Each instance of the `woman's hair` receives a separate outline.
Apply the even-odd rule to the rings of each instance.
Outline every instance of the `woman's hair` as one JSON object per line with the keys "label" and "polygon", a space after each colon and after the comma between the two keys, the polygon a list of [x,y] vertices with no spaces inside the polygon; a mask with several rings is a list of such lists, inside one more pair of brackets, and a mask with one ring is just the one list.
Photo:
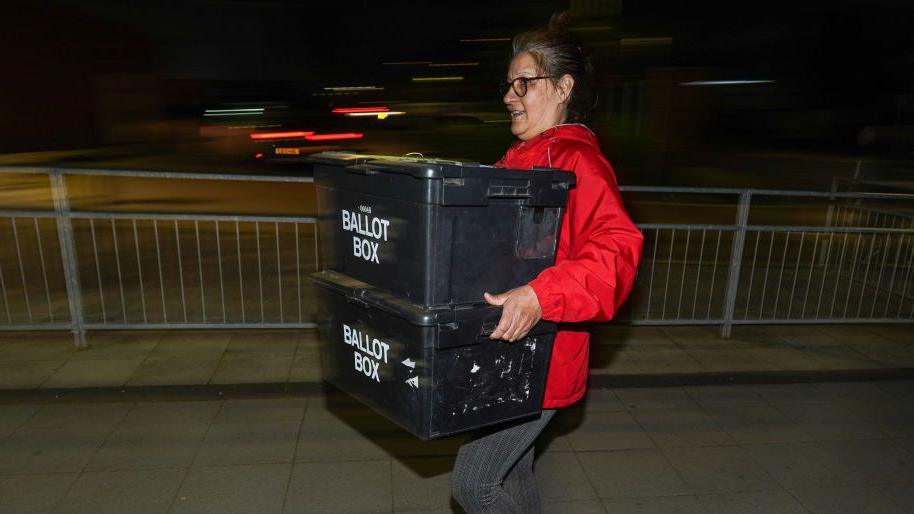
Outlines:
{"label": "woman's hair", "polygon": [[513,40],[512,58],[524,52],[529,52],[535,60],[540,73],[551,77],[554,84],[564,75],[570,75],[574,80],[574,85],[568,101],[567,114],[567,121],[574,123],[585,121],[597,103],[593,66],[588,52],[567,28],[569,18],[567,13],[552,15],[547,28],[523,33],[516,36]]}

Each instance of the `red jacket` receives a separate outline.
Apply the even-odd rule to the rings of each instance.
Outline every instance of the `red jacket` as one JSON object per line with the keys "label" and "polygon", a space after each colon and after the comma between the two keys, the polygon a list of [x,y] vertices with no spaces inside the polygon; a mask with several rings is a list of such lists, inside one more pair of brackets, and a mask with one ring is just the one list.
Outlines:
{"label": "red jacket", "polygon": [[[623,205],[612,168],[600,151],[596,136],[583,125],[561,125],[548,130],[531,140],[515,142],[496,165],[517,169],[546,166],[574,171],[577,185],[570,192],[561,230],[555,264],[530,282],[542,307],[542,316],[545,320],[567,323],[611,320],[632,289],[641,253],[643,236],[630,219]],[[589,347],[589,333],[580,326],[566,325],[556,335],[547,381],[543,407],[549,409],[567,406],[576,402],[584,395],[588,373]]]}

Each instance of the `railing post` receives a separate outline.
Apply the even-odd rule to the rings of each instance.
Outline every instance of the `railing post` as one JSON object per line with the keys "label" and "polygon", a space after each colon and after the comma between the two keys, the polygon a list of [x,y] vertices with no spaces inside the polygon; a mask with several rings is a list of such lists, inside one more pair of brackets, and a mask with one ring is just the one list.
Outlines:
{"label": "railing post", "polygon": [[724,303],[723,322],[721,329],[721,338],[730,338],[732,327],[741,269],[741,261],[744,248],[746,231],[751,204],[751,190],[745,190],[740,193],[735,224],[736,228],[734,232],[726,292]]}
{"label": "railing post", "polygon": [[74,338],[74,343],[77,348],[83,348],[87,347],[84,325],[82,299],[79,277],[79,270],[75,245],[66,181],[63,173],[59,169],[54,169],[49,172],[49,178],[55,211],[55,216],[64,274],[67,290],[71,328]]}

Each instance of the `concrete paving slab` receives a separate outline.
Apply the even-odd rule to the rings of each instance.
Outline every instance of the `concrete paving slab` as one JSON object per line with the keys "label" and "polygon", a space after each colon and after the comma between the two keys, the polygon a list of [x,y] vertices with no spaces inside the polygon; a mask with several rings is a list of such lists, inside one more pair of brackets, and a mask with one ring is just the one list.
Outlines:
{"label": "concrete paving slab", "polygon": [[58,335],[43,335],[39,336],[19,335],[10,335],[0,338],[0,361],[6,362],[15,361],[64,361],[73,356],[77,351],[69,334],[60,334]]}
{"label": "concrete paving slab", "polygon": [[696,496],[692,495],[683,495],[679,496],[634,498],[628,499],[612,499],[602,500],[607,513],[616,514],[706,514],[706,511]]}
{"label": "concrete paving slab", "polygon": [[843,460],[832,453],[828,453],[814,442],[753,445],[743,446],[763,469],[784,488],[811,488],[833,486],[838,478],[846,471]]}
{"label": "concrete paving slab", "polygon": [[139,402],[134,405],[121,421],[121,426],[155,426],[180,424],[200,424],[209,425],[221,409],[222,401],[164,401],[162,402]]}
{"label": "concrete paving slab", "polygon": [[132,470],[94,473],[83,473],[51,512],[55,514],[121,514],[125,513],[138,514],[162,514],[166,513],[185,474],[185,469],[161,469],[159,470]]}
{"label": "concrete paving slab", "polygon": [[220,359],[231,339],[231,334],[223,332],[169,332],[161,335],[157,344],[149,356],[156,358],[181,357],[191,357],[206,360]]}
{"label": "concrete paving slab", "polygon": [[543,502],[543,512],[551,514],[606,514],[607,512],[599,500],[594,499],[590,500],[581,500],[561,501]]}
{"label": "concrete paving slab", "polygon": [[645,409],[673,409],[694,408],[698,407],[697,403],[692,399],[684,389],[677,387],[671,387],[667,388],[641,388],[619,389],[615,390],[616,394],[622,402],[627,408],[632,410]]}
{"label": "concrete paving slab", "polygon": [[748,452],[739,446],[711,446],[707,447],[675,448],[663,448],[664,454],[693,492],[703,494],[744,491],[772,490],[780,487],[767,473],[762,467],[755,463]]}
{"label": "concrete paving slab", "polygon": [[215,465],[254,464],[292,462],[295,451],[295,444],[300,424],[296,421],[281,421],[251,422],[244,423],[211,424],[207,433],[194,460],[194,466]]}
{"label": "concrete paving slab", "polygon": [[404,459],[392,459],[392,475],[393,507],[395,512],[427,512],[433,510],[445,510],[450,508],[452,502],[451,498],[449,478],[454,461],[453,457],[421,457]]}
{"label": "concrete paving slab", "polygon": [[310,405],[299,434],[295,457],[297,461],[310,462],[343,461],[376,460],[390,457],[385,449],[363,432],[349,424],[354,421],[357,427],[378,432],[375,424],[376,418],[372,416],[350,417],[350,423],[346,423],[335,415],[328,412],[312,411]]}
{"label": "concrete paving slab", "polygon": [[128,380],[127,386],[185,385],[193,385],[210,383],[219,365],[219,360],[215,359],[189,358],[185,356],[175,357],[163,357],[159,354],[151,354],[137,367]]}
{"label": "concrete paving slab", "polygon": [[25,428],[58,428],[97,427],[111,430],[120,423],[132,408],[134,404],[118,402],[116,403],[67,403],[45,404],[37,412],[32,415],[24,425]]}
{"label": "concrete paving slab", "polygon": [[579,405],[582,409],[588,412],[615,411],[625,410],[625,406],[614,391],[606,389],[591,389],[582,400]]}
{"label": "concrete paving slab", "polygon": [[96,453],[113,428],[21,428],[5,440],[0,447],[0,474],[54,473],[80,472]]}
{"label": "concrete paving slab", "polygon": [[635,449],[601,452],[580,452],[578,455],[585,472],[600,498],[613,498],[680,495],[692,492],[661,452],[655,449]]}
{"label": "concrete paving slab", "polygon": [[211,378],[210,383],[215,384],[275,383],[282,383],[288,380],[294,356],[276,356],[266,353],[262,354],[250,353],[236,353],[231,356],[227,353],[219,363]]}
{"label": "concrete paving slab", "polygon": [[253,355],[279,357],[291,357],[295,355],[299,337],[297,333],[286,333],[274,334],[255,332],[247,332],[238,334],[233,334],[225,350],[225,357],[237,357]]}
{"label": "concrete paving slab", "polygon": [[141,332],[139,333],[115,334],[90,334],[87,338],[88,348],[76,350],[71,357],[70,361],[97,360],[133,360],[142,359],[149,355],[160,339],[161,335],[154,332]]}
{"label": "concrete paving slab", "polygon": [[193,467],[188,471],[169,511],[170,514],[242,514],[277,513],[282,511],[286,491],[291,473],[292,464],[261,464],[205,467]]}
{"label": "concrete paving slab", "polygon": [[31,360],[26,361],[22,360],[13,360],[11,361],[0,361],[0,389],[37,389],[59,370],[67,361],[61,360],[57,361]]}
{"label": "concrete paving slab", "polygon": [[902,514],[910,512],[909,506],[903,508],[886,495],[880,488],[872,486],[866,487],[857,486],[855,487],[832,487],[791,490],[791,494],[812,514]]}
{"label": "concrete paving slab", "polygon": [[775,407],[801,426],[802,430],[817,440],[869,439],[885,438],[889,436],[882,429],[879,422],[854,413],[845,405],[835,402],[816,404],[783,404]]}
{"label": "concrete paving slab", "polygon": [[632,414],[657,447],[708,446],[726,444],[736,444],[731,436],[721,429],[711,417],[701,409],[641,409],[632,411]]}
{"label": "concrete paving slab", "polygon": [[696,386],[683,388],[702,408],[766,406],[770,403],[755,390],[753,385],[725,385],[721,386],[713,385],[707,386]]}
{"label": "concrete paving slab", "polygon": [[331,462],[295,463],[283,512],[287,514],[321,512],[343,514],[368,514],[392,512],[393,497],[390,459],[355,462]]}
{"label": "concrete paving slab", "polygon": [[618,412],[594,412],[586,413],[582,423],[572,432],[567,435],[568,441],[575,451],[592,451],[643,448],[654,448],[654,443],[629,412],[620,411]]}
{"label": "concrete paving slab", "polygon": [[0,514],[47,514],[70,487],[79,475],[75,473],[55,473],[51,474],[35,474],[12,476],[0,476]]}
{"label": "concrete paving slab", "polygon": [[535,473],[542,501],[546,502],[591,499],[596,499],[597,495],[595,490],[591,485],[577,456],[571,452],[541,453],[537,458],[535,465]]}
{"label": "concrete paving slab", "polygon": [[792,514],[809,514],[799,501],[786,491],[757,491],[755,492],[738,492],[703,495],[698,497],[708,514]]}
{"label": "concrete paving slab", "polygon": [[143,362],[143,358],[137,358],[126,360],[71,360],[64,364],[41,385],[42,388],[54,388],[107,387],[117,387],[125,385],[133,374]]}
{"label": "concrete paving slab", "polygon": [[714,421],[737,442],[743,444],[749,444],[773,442],[802,441],[810,440],[811,436],[804,430],[802,426],[772,406],[735,407],[707,409]]}
{"label": "concrete paving slab", "polygon": [[16,429],[20,427],[42,407],[40,404],[14,404],[12,405],[0,405],[0,438],[3,438],[13,433]]}
{"label": "concrete paving slab", "polygon": [[85,468],[89,471],[103,471],[187,467],[191,465],[207,431],[207,424],[183,424],[174,425],[120,426],[112,432]]}
{"label": "concrete paving slab", "polygon": [[840,471],[835,477],[831,485],[861,485],[902,483],[914,481],[914,457],[906,452],[893,440],[871,440],[821,441],[816,443],[830,461],[841,463]]}
{"label": "concrete paving slab", "polygon": [[232,399],[223,401],[221,409],[213,422],[218,423],[240,423],[278,421],[301,422],[305,413],[308,402],[308,398],[280,398],[276,399]]}

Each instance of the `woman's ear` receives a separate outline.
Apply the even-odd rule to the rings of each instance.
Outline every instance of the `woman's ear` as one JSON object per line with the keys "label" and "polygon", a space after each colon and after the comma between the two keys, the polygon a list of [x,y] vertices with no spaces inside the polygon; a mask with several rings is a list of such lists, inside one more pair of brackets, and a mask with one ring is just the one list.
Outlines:
{"label": "woman's ear", "polygon": [[564,74],[559,80],[557,84],[557,88],[559,93],[561,103],[567,102],[571,95],[572,90],[574,85],[574,78],[569,74]]}

